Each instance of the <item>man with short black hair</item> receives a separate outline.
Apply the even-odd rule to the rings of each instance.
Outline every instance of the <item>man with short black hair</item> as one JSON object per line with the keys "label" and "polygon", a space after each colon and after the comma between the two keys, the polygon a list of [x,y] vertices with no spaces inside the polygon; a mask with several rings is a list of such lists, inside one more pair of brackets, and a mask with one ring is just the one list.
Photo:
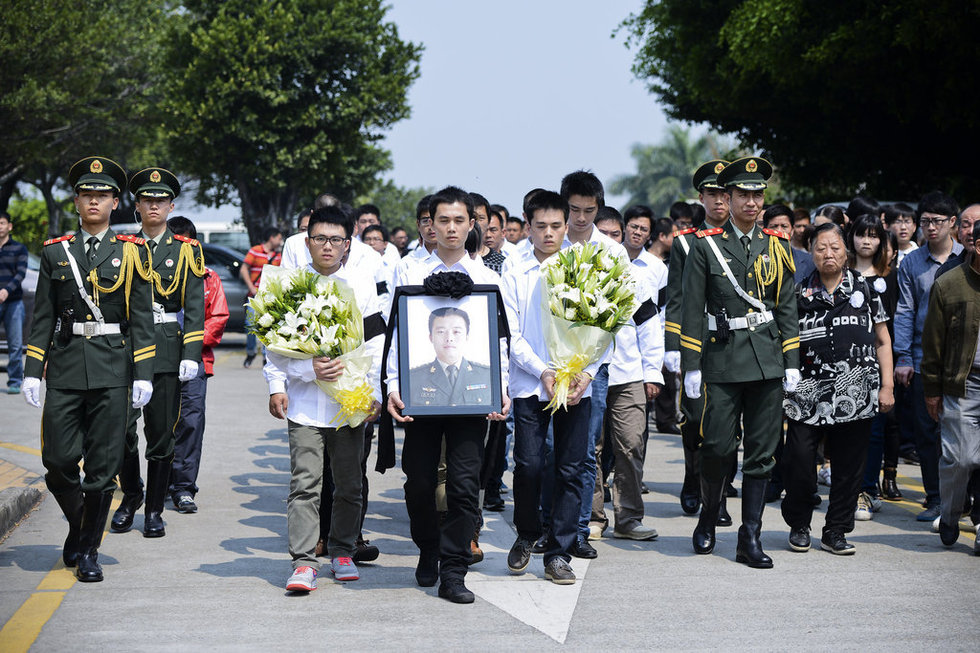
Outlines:
{"label": "man with short black hair", "polygon": [[612,207],[604,206],[598,211],[595,221],[595,226],[600,232],[619,244],[623,244],[625,233],[625,225],[622,217],[618,211]]}
{"label": "man with short black hair", "polygon": [[897,262],[899,267],[907,255],[919,247],[915,240],[915,235],[918,228],[917,212],[911,207],[903,202],[884,206],[883,218],[886,229],[895,234],[898,241]]}
{"label": "man with short black hair", "polygon": [[[783,204],[777,204],[764,209],[762,223],[764,228],[774,229],[784,234],[791,239],[796,235],[792,222],[794,215],[793,211]],[[815,268],[811,255],[806,251],[793,247],[792,253],[795,269],[794,280],[798,283],[808,278]]]}
{"label": "man with short black hair", "polygon": [[24,309],[22,284],[27,271],[28,253],[26,246],[10,237],[13,223],[8,212],[0,212],[0,319],[4,326],[7,342],[8,356],[7,371],[8,377],[7,390],[8,394],[20,394],[23,379],[23,341]]}
{"label": "man with short black hair", "polygon": [[692,205],[683,201],[677,201],[672,204],[669,210],[669,214],[671,219],[674,223],[678,231],[683,231],[694,227],[694,209]]}
{"label": "man with short black hair", "polygon": [[512,216],[514,215],[506,217],[505,236],[507,241],[514,245],[518,245],[524,238],[524,232],[525,228],[524,221],[518,216]]}
{"label": "man with short black hair", "polygon": [[952,239],[951,234],[959,209],[953,198],[938,190],[925,195],[920,201],[916,213],[926,239],[926,244],[908,254],[899,267],[898,276],[899,299],[894,320],[896,366],[894,371],[896,382],[908,388],[913,410],[916,445],[926,498],[925,509],[916,516],[917,521],[932,522],[940,515],[939,458],[939,424],[928,412],[925,400],[922,375],[918,373],[922,358],[922,334],[929,304],[929,296],[938,270],[951,256],[961,253],[964,247]]}

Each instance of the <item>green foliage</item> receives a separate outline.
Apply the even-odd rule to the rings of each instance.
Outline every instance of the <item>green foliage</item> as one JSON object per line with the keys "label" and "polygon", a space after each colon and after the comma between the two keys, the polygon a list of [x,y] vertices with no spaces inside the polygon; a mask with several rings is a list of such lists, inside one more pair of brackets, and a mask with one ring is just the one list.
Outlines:
{"label": "green foliage", "polygon": [[39,254],[42,247],[43,241],[47,239],[48,227],[48,211],[45,202],[40,199],[25,199],[16,196],[10,203],[7,210],[13,221],[12,237],[16,240],[25,244],[30,252]]}
{"label": "green foliage", "polygon": [[355,205],[367,203],[375,204],[381,211],[382,224],[390,231],[399,226],[405,228],[409,235],[410,239],[417,236],[416,211],[417,202],[425,196],[435,192],[436,188],[406,188],[398,186],[389,180],[377,184],[372,191],[356,198]]}
{"label": "green foliage", "polygon": [[860,188],[880,197],[911,198],[937,186],[967,198],[980,193],[980,179],[973,172],[971,148],[957,145],[976,142],[980,136],[980,118],[967,98],[979,80],[975,39],[980,23],[980,3],[955,0],[898,0],[886,3],[821,3],[805,0],[648,0],[642,10],[622,24],[629,45],[638,49],[633,70],[663,102],[667,114],[676,119],[706,123],[719,132],[737,134],[745,148],[760,148],[782,176],[784,187],[806,201],[847,197]]}
{"label": "green foliage", "polygon": [[666,215],[671,204],[679,200],[697,198],[697,193],[691,185],[692,174],[698,166],[711,159],[724,157],[727,146],[719,141],[717,135],[707,134],[694,139],[689,130],[679,125],[671,125],[668,129],[663,142],[657,145],[634,144],[630,152],[636,163],[637,173],[618,176],[611,181],[609,192],[613,194],[630,194],[625,206],[643,204],[651,207],[659,217]]}
{"label": "green foliage", "polygon": [[349,198],[370,188],[378,173],[390,166],[389,155],[379,144],[384,132],[393,123],[408,116],[407,90],[419,73],[420,46],[400,40],[395,25],[384,20],[387,10],[379,0],[229,0],[202,0],[184,3],[186,11],[170,23],[168,55],[162,65],[169,87],[162,106],[177,168],[200,179],[199,201],[219,205],[237,191],[245,220],[254,239],[263,226],[293,219],[297,207],[323,191]]}

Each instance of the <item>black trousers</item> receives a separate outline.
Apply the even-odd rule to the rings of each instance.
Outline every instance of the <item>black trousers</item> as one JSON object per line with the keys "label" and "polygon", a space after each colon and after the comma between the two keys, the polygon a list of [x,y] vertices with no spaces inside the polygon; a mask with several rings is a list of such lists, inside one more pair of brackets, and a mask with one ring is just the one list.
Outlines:
{"label": "black trousers", "polygon": [[207,381],[204,364],[200,364],[196,378],[180,384],[181,390],[180,415],[174,430],[175,442],[169,492],[172,497],[187,493],[192,497],[196,496],[199,489],[196,483],[200,467],[205,423],[205,412]]}
{"label": "black trousers", "polygon": [[664,367],[662,370],[664,381],[664,386],[653,402],[655,411],[655,421],[657,426],[671,426],[677,424],[677,408],[676,401],[678,386],[678,379],[677,374],[669,371]]}
{"label": "black trousers", "polygon": [[824,453],[831,462],[831,485],[829,501],[823,532],[850,533],[854,527],[854,514],[857,497],[862,484],[872,419],[865,419],[852,422],[820,426],[812,426],[789,419],[782,461],[782,476],[786,493],[781,505],[783,519],[792,529],[810,525],[813,512],[812,496],[816,491],[816,451],[821,439],[825,438]]}
{"label": "black trousers", "polygon": [[[406,504],[413,542],[424,552],[440,551],[440,578],[464,578],[471,557],[470,543],[480,516],[479,492],[488,422],[484,416],[440,416],[435,417],[417,417],[411,422],[405,424],[405,436],[402,454],[402,469],[406,476],[404,487]],[[445,438],[447,513],[440,532],[436,507],[435,494],[443,436]]]}

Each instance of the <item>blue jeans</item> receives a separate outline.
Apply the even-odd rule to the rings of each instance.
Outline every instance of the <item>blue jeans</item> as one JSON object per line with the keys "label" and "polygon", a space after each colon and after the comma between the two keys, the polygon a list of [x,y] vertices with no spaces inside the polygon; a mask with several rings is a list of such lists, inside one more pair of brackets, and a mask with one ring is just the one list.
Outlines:
{"label": "blue jeans", "polygon": [[589,524],[592,513],[593,496],[597,475],[597,467],[595,455],[597,445],[603,435],[603,426],[606,409],[608,386],[608,364],[602,364],[591,383],[592,392],[591,401],[592,408],[589,423],[589,436],[586,455],[581,472],[583,485],[578,523],[578,531],[581,538],[587,539],[589,534]]}
{"label": "blue jeans", "polygon": [[585,457],[588,438],[587,428],[590,410],[590,401],[587,397],[567,410],[559,410],[553,415],[537,397],[517,398],[513,402],[515,418],[514,451],[514,523],[519,536],[535,541],[543,532],[539,508],[542,476],[545,469],[545,453],[548,428],[553,422],[555,483],[547,545],[544,557],[545,565],[556,556],[568,561],[572,558],[568,552],[577,539],[577,521],[581,503],[582,462]]}
{"label": "blue jeans", "polygon": [[245,321],[246,331],[246,354],[249,356],[254,356],[257,352],[257,336],[249,329],[254,323],[255,316],[254,311],[250,306],[246,306],[246,313]]}
{"label": "blue jeans", "polygon": [[23,327],[25,315],[23,300],[8,300],[0,304],[0,317],[4,325],[8,346],[8,363],[7,367],[8,379],[8,387],[21,387],[23,380]]}
{"label": "blue jeans", "polygon": [[939,505],[940,501],[939,474],[940,442],[940,432],[939,423],[933,420],[928,414],[924,399],[924,390],[921,374],[917,372],[913,376],[907,396],[911,397],[912,409],[914,417],[914,422],[916,450],[920,459],[920,469],[923,486],[926,496],[927,507]]}

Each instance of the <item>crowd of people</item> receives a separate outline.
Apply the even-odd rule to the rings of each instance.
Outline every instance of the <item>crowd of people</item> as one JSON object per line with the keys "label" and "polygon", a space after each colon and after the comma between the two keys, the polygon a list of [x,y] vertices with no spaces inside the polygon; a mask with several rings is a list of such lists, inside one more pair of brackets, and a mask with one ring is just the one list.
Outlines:
{"label": "crowd of people", "polygon": [[[944,192],[929,192],[916,205],[881,205],[865,195],[815,212],[764,202],[772,165],[758,156],[733,161],[709,160],[692,173],[698,202],[678,201],[659,219],[648,206],[629,206],[622,214],[605,203],[603,185],[590,171],[570,172],[555,191],[537,187],[527,193],[519,216],[477,194],[451,186],[418,200],[415,233],[386,229],[378,206],[351,207],[329,193],[318,197],[288,238],[272,227],[249,252],[241,272],[253,296],[261,287],[263,266],[276,265],[338,280],[350,287],[361,317],[372,403],[367,421],[337,426],[342,407],[317,384],[337,382],[345,371],[340,357],[289,358],[271,350],[263,356],[271,415],[287,420],[291,469],[287,516],[291,591],[313,591],[325,556],[335,580],[357,580],[357,564],[377,559],[380,551],[362,536],[368,493],[368,459],[377,442],[377,472],[395,466],[394,425],[405,429],[400,461],[412,539],[419,551],[415,580],[456,604],[475,600],[464,582],[468,567],[484,560],[479,541],[483,510],[500,512],[511,489],[516,538],[506,560],[511,574],[525,574],[534,553],[543,554],[543,578],[558,584],[574,584],[573,558],[596,558],[593,542],[605,536],[650,542],[659,535],[645,517],[643,472],[649,431],[680,435],[686,468],[678,499],[684,513],[698,516],[691,540],[695,554],[713,554],[717,529],[735,525],[726,499],[741,495],[736,561],[758,569],[774,566],[760,539],[765,504],[779,501],[791,551],[808,552],[818,482],[831,486],[819,547],[839,556],[855,553],[845,534],[902,494],[897,475],[899,459],[919,465],[926,497],[917,520],[930,523],[946,546],[956,542],[963,514],[980,524],[980,435],[977,400],[980,381],[980,203],[961,208]],[[205,294],[208,275],[195,240],[166,221],[180,186],[168,171],[153,167],[128,178],[111,160],[91,156],[71,169],[81,231],[45,244],[23,392],[35,406],[44,366],[65,372],[48,382],[43,455],[48,483],[70,523],[63,559],[84,580],[101,580],[94,529],[105,521],[116,474],[126,498],[112,521],[112,530],[128,530],[143,499],[135,436],[135,412],[143,407],[147,440],[146,537],[164,536],[163,498],[169,491],[178,512],[194,512],[196,467],[188,474],[173,436],[184,389],[211,373],[201,369],[201,343],[214,344]],[[551,409],[559,373],[548,350],[542,270],[562,250],[588,243],[624,264],[632,279],[637,308],[609,348],[568,378],[567,403]],[[409,320],[400,297],[412,294],[464,297],[475,286],[498,295],[499,387],[482,381],[486,365],[472,360],[471,318],[459,307],[432,310],[426,329],[435,357],[419,369],[405,370],[399,331],[426,333],[425,324]],[[121,237],[108,231],[108,211],[127,187],[136,197],[145,228],[139,237]],[[104,379],[78,373],[78,359],[114,362]],[[93,425],[125,412],[117,433]],[[243,365],[250,366],[260,347],[252,335]],[[56,424],[53,413],[76,412],[80,420]],[[80,482],[76,464],[85,455],[86,475]],[[200,433],[184,449],[200,452]],[[506,468],[513,468],[512,488],[502,482]],[[433,403],[440,409],[414,410],[421,403]]]}

